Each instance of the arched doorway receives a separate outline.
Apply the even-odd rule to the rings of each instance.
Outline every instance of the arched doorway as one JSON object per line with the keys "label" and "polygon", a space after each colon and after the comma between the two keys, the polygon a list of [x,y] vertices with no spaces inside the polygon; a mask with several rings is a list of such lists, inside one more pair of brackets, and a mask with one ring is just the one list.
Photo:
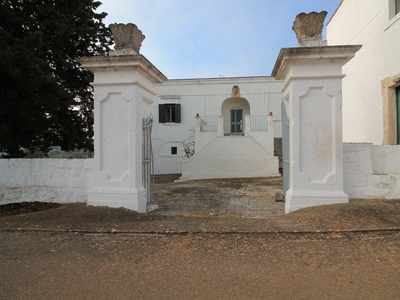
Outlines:
{"label": "arched doorway", "polygon": [[250,107],[249,102],[245,98],[238,96],[234,96],[224,100],[221,107],[221,114],[224,120],[223,126],[225,135],[240,135],[244,134],[245,124],[245,115],[250,115]]}

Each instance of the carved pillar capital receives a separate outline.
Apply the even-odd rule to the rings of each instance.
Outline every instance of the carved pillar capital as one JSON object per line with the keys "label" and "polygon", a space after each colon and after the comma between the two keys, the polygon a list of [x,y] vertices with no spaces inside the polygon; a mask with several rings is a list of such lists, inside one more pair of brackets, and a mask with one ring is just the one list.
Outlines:
{"label": "carved pillar capital", "polygon": [[326,10],[319,13],[315,12],[308,13],[301,13],[296,16],[292,29],[296,33],[296,37],[298,41],[298,45],[307,47],[312,46],[326,46],[326,41],[322,41],[322,37],[323,23],[327,14]]}
{"label": "carved pillar capital", "polygon": [[135,24],[130,23],[126,24],[119,23],[121,24],[110,24],[110,29],[113,35],[115,43],[115,50],[109,54],[112,55],[132,55],[139,54],[140,49],[142,42],[145,38],[145,37]]}

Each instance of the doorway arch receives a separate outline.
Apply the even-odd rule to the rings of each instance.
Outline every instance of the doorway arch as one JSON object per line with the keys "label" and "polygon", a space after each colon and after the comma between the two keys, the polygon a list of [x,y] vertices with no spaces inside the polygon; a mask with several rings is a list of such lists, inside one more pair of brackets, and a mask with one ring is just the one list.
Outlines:
{"label": "doorway arch", "polygon": [[[239,96],[234,96],[224,100],[221,107],[221,115],[223,118],[223,127],[225,135],[240,134],[244,133],[245,119],[245,115],[250,115],[250,107],[249,103],[247,99]],[[240,128],[240,123],[242,124]],[[241,128],[241,130],[238,129]]]}

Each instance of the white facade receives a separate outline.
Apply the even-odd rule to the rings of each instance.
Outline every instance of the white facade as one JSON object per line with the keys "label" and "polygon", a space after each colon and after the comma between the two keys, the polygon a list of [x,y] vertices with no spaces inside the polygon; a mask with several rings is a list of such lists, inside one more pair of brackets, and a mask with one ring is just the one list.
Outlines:
{"label": "white facade", "polygon": [[[219,134],[222,138],[227,135],[231,135],[230,126],[230,109],[243,109],[243,135],[245,134],[246,124],[246,116],[258,116],[264,120],[268,121],[268,115],[273,114],[270,118],[273,135],[269,137],[268,141],[263,141],[257,138],[257,133],[249,134],[259,143],[264,145],[264,149],[270,156],[274,157],[274,138],[281,139],[280,108],[282,83],[269,76],[262,77],[214,78],[168,80],[161,84],[156,85],[157,96],[152,108],[152,114],[155,120],[152,137],[155,163],[155,174],[181,174],[183,162],[188,151],[184,147],[195,147],[195,153],[203,150],[206,145]],[[176,120],[160,122],[159,117],[163,112],[160,104],[166,106],[180,104],[180,120]],[[197,119],[201,119],[203,131],[202,135],[196,134],[196,115],[198,115]],[[240,96],[232,97],[232,88],[236,85],[240,90]],[[219,132],[213,132],[206,126],[213,126],[218,127],[218,122],[221,122]],[[256,163],[260,157],[254,154],[250,163]],[[278,165],[276,165],[274,175],[278,175]],[[222,165],[227,161],[219,160]],[[222,177],[216,174],[210,177]],[[268,131],[265,131],[265,136],[268,136]],[[263,176],[269,174],[264,172]]]}
{"label": "white facade", "polygon": [[343,0],[327,25],[327,39],[329,45],[350,45],[361,44],[362,48],[352,60],[344,66],[343,71],[346,76],[343,81],[343,136],[344,142],[369,142],[377,145],[397,143],[397,131],[395,107],[396,98],[395,89],[400,83],[395,81],[400,75],[400,61],[399,57],[400,49],[400,2],[396,0],[376,0],[372,1],[358,0]]}

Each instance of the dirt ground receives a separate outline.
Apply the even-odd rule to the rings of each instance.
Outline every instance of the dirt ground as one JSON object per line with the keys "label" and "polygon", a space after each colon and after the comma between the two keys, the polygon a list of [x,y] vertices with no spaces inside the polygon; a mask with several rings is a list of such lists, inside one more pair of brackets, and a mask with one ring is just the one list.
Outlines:
{"label": "dirt ground", "polygon": [[35,201],[37,202],[26,202],[14,203],[2,205],[0,205],[0,217],[10,216],[15,215],[46,210],[48,209],[55,208],[60,206],[60,204],[56,203],[39,202]]}
{"label": "dirt ground", "polygon": [[[24,203],[0,206],[0,299],[400,299],[400,200],[356,199],[344,204],[311,207],[288,214],[281,214],[283,203],[275,203],[274,194],[281,189],[281,178],[172,182],[173,177],[159,177],[156,184],[155,199],[160,208],[149,213],[141,214],[121,208],[93,207],[85,204]],[[253,218],[245,212],[264,213],[258,205],[279,213],[265,215],[261,218]],[[211,208],[220,213],[200,213]]]}
{"label": "dirt ground", "polygon": [[371,299],[400,299],[400,234],[391,232],[375,234],[186,234],[144,234],[140,235],[53,233],[37,232],[0,232],[0,299],[7,299],[171,299]]}

